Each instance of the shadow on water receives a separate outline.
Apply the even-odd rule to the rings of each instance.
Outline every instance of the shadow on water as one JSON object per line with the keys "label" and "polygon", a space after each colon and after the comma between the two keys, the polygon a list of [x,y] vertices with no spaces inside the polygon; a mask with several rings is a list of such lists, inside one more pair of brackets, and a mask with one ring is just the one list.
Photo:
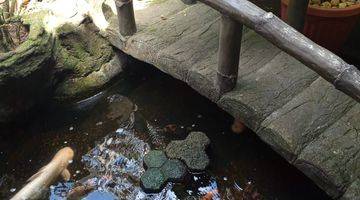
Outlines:
{"label": "shadow on water", "polygon": [[[25,125],[13,127],[0,127],[0,199],[6,199],[20,189],[27,179],[50,160],[50,159],[61,147],[70,146],[75,150],[75,157],[70,169],[73,173],[72,180],[78,180],[90,174],[81,161],[82,156],[91,150],[106,136],[119,128],[119,124],[109,120],[109,111],[106,107],[107,97],[118,94],[128,97],[137,107],[137,112],[147,121],[160,131],[169,124],[177,126],[175,132],[165,134],[165,143],[174,139],[184,139],[189,131],[196,130],[205,132],[211,140],[209,155],[211,159],[211,165],[206,174],[205,179],[211,180],[211,183],[216,185],[223,199],[227,199],[226,194],[235,187],[244,187],[250,182],[265,199],[329,199],[326,195],[310,180],[279,156],[258,138],[253,132],[249,131],[242,134],[233,134],[230,128],[234,119],[214,104],[194,91],[183,83],[168,76],[148,65],[133,60],[131,68],[113,85],[90,100],[78,104],[64,105],[51,104],[47,106]],[[194,181],[189,185],[177,185],[173,190],[181,199],[190,193],[194,192],[198,186]],[[96,197],[90,199],[113,199],[105,197],[100,198]],[[161,147],[151,144],[152,149]],[[99,193],[94,193],[91,195],[106,195]],[[128,113],[125,108],[121,113]]]}

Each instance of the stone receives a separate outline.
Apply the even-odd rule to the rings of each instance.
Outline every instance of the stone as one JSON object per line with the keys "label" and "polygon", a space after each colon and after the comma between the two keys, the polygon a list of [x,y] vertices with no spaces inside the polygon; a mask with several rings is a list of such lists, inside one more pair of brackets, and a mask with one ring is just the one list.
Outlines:
{"label": "stone", "polygon": [[175,159],[170,159],[165,162],[161,168],[161,170],[167,179],[169,181],[174,182],[178,182],[182,181],[187,172],[186,169],[185,165],[180,161]]}
{"label": "stone", "polygon": [[168,160],[164,152],[159,150],[154,150],[145,155],[144,160],[144,164],[146,168],[159,168],[164,165],[164,163]]}
{"label": "stone", "polygon": [[180,161],[175,159],[168,159],[163,151],[159,150],[153,150],[144,156],[144,164],[147,170],[141,177],[141,186],[146,193],[150,193],[159,192],[163,189],[167,182],[179,182],[183,181],[185,176],[186,176],[187,172],[186,166]]}
{"label": "stone", "polygon": [[53,76],[52,70],[49,64],[50,63],[54,45],[54,40],[51,33],[47,32],[44,28],[42,20],[44,16],[43,11],[29,15],[24,15],[22,18],[24,25],[29,26],[29,35],[27,40],[18,46],[15,50],[0,54],[0,89],[1,93],[0,98],[0,123],[8,122],[20,116],[24,116],[26,112],[35,106],[41,104],[52,88]]}
{"label": "stone", "polygon": [[74,99],[83,96],[89,96],[121,72],[122,72],[122,63],[125,59],[116,54],[109,42],[100,35],[98,29],[88,17],[80,26],[75,26],[70,23],[66,23],[57,29],[57,38],[55,55],[56,65],[59,74],[65,74],[65,79],[59,83],[59,85],[56,91],[56,98],[61,99]]}
{"label": "stone", "polygon": [[203,171],[208,167],[209,163],[209,159],[205,151],[206,147],[210,144],[210,140],[204,133],[200,132],[191,132],[185,140],[178,141],[174,141],[170,142],[166,149],[166,153],[169,158],[178,159],[184,161],[188,168],[193,171]]}
{"label": "stone", "polygon": [[355,200],[359,199],[360,195],[360,179],[357,179],[356,181],[351,184],[345,193],[340,199],[343,200]]}
{"label": "stone", "polygon": [[160,168],[150,168],[142,175],[140,179],[141,181],[141,186],[143,190],[147,193],[151,193],[160,192],[165,185],[165,184],[167,181],[166,177],[164,175],[161,171]]}

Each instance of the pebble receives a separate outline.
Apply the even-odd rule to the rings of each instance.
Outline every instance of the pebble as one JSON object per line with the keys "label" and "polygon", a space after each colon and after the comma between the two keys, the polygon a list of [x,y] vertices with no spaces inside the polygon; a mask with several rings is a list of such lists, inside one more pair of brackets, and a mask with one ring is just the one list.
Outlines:
{"label": "pebble", "polygon": [[346,8],[352,6],[356,4],[359,4],[360,2],[359,0],[329,0],[325,1],[319,0],[310,0],[310,5],[315,6],[320,6],[324,8]]}
{"label": "pebble", "polygon": [[10,192],[12,192],[12,193],[16,191],[16,188],[12,188],[11,187]]}
{"label": "pebble", "polygon": [[73,131],[74,129],[74,127],[72,125],[70,128],[69,126],[69,131]]}

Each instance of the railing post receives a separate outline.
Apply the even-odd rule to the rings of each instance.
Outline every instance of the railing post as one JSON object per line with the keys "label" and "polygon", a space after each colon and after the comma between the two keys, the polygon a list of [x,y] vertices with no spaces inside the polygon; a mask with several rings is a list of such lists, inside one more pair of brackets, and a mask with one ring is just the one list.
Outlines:
{"label": "railing post", "polygon": [[236,85],[238,73],[240,52],[241,47],[242,33],[243,25],[235,21],[228,16],[222,15],[221,20],[221,24],[219,40],[218,64],[217,77],[216,83],[219,89],[220,94],[222,94],[231,91]]}
{"label": "railing post", "polygon": [[307,10],[309,2],[309,0],[289,0],[287,15],[288,16],[287,18],[288,24],[300,32],[302,32],[304,27]]}
{"label": "railing post", "polygon": [[134,34],[137,31],[136,26],[134,12],[133,5],[133,1],[131,0],[115,0],[117,11],[119,26],[119,30],[122,36],[129,36]]}

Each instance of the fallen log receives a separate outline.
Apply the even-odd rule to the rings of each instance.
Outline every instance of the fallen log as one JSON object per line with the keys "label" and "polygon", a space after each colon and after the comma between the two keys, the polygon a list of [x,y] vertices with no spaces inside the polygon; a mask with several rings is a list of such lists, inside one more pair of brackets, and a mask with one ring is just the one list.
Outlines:
{"label": "fallen log", "polygon": [[43,194],[52,183],[61,175],[67,182],[70,178],[70,173],[67,169],[67,167],[72,160],[74,156],[74,152],[70,147],[65,147],[57,152],[53,158],[50,163],[43,167],[34,175],[28,179],[28,183],[16,194],[10,200],[23,200],[36,199],[40,199]]}

